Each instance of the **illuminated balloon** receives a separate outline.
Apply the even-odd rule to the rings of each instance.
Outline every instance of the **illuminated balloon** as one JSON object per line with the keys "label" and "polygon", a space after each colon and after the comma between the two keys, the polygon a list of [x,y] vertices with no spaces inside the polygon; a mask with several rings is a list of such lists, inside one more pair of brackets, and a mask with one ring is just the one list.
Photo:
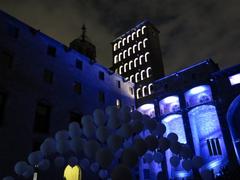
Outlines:
{"label": "illuminated balloon", "polygon": [[101,179],[106,179],[106,178],[108,175],[108,171],[106,170],[101,169],[98,174]]}
{"label": "illuminated balloon", "polygon": [[102,168],[108,168],[111,163],[113,159],[113,155],[110,149],[108,148],[102,148],[98,150],[96,154],[96,160]]}
{"label": "illuminated balloon", "polygon": [[123,138],[121,136],[117,135],[110,135],[108,139],[107,138],[107,143],[108,147],[109,147],[113,150],[115,151],[119,149],[121,146],[123,142]]}
{"label": "illuminated balloon", "polygon": [[65,166],[65,161],[64,157],[59,156],[55,158],[54,161],[55,166],[61,168],[61,167]]}
{"label": "illuminated balloon", "polygon": [[178,141],[178,137],[177,134],[173,133],[169,133],[167,136],[167,138],[170,142],[171,143],[176,143]]}
{"label": "illuminated balloon", "polygon": [[24,161],[20,161],[16,163],[14,169],[16,173],[16,174],[21,175],[27,170],[28,166],[28,164]]}
{"label": "illuminated balloon", "polygon": [[145,140],[145,141],[147,145],[149,150],[154,151],[158,146],[158,138],[157,140],[156,136],[150,135],[146,137]]}
{"label": "illuminated balloon", "polygon": [[123,165],[117,165],[113,170],[111,174],[111,176],[112,180],[132,180],[133,178],[130,170],[127,166]]}
{"label": "illuminated balloon", "polygon": [[172,166],[176,168],[177,167],[179,166],[180,162],[180,158],[177,156],[173,156],[170,158],[170,162]]}
{"label": "illuminated balloon", "polygon": [[103,111],[99,109],[96,109],[93,114],[93,118],[95,123],[95,125],[99,127],[99,126],[103,126],[106,120],[106,118]]}
{"label": "illuminated balloon", "polygon": [[31,153],[30,153],[28,157],[28,162],[33,166],[37,165],[43,158],[43,155],[41,151],[36,151]]}
{"label": "illuminated balloon", "polygon": [[110,134],[110,132],[108,128],[103,126],[102,126],[98,128],[96,132],[96,135],[99,141],[101,141],[103,143],[106,141]]}
{"label": "illuminated balloon", "polygon": [[99,143],[95,140],[90,140],[86,142],[83,148],[84,152],[84,154],[89,158],[93,158],[91,159],[95,158],[95,155],[98,150],[100,147]]}
{"label": "illuminated balloon", "polygon": [[55,135],[55,139],[58,141],[64,140],[68,140],[69,139],[69,135],[68,131],[64,130],[60,130],[62,131],[58,131]]}
{"label": "illuminated balloon", "polygon": [[147,163],[151,163],[153,161],[153,157],[152,153],[148,152],[144,154],[144,158],[143,156],[145,162]]}
{"label": "illuminated balloon", "polygon": [[133,146],[135,150],[138,154],[140,156],[144,155],[147,150],[147,145],[145,141],[143,139],[139,138],[140,139],[136,139],[134,142],[134,145]]}
{"label": "illuminated balloon", "polygon": [[124,150],[123,149],[121,160],[122,158],[122,163],[130,167],[133,167],[137,164],[138,160],[137,152],[133,149],[132,148],[128,148]]}
{"label": "illuminated balloon", "polygon": [[40,161],[38,165],[38,167],[40,170],[45,171],[50,167],[50,161],[46,159],[44,159]]}
{"label": "illuminated balloon", "polygon": [[182,166],[186,171],[190,171],[192,168],[192,161],[188,159],[187,160],[183,160],[182,165]]}

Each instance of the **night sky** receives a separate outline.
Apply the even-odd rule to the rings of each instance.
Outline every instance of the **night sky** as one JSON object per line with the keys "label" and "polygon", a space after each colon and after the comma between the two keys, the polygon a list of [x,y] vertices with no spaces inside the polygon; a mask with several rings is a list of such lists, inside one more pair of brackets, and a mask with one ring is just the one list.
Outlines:
{"label": "night sky", "polygon": [[147,19],[154,23],[160,31],[160,42],[163,54],[163,60],[167,74],[174,72],[206,58],[211,58],[223,68],[240,63],[240,1],[236,0],[144,0],[67,0],[0,0],[0,9],[15,17],[59,41],[67,45],[75,38],[81,35],[81,26],[86,23],[87,29],[87,33],[92,43],[96,45],[97,49],[97,60],[99,63],[109,67],[112,62],[110,42],[115,38],[145,19]]}

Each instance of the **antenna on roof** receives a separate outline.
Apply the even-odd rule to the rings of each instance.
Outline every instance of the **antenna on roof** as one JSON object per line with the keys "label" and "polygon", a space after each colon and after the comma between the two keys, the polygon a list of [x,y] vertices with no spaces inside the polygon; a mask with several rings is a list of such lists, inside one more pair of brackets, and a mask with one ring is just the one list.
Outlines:
{"label": "antenna on roof", "polygon": [[82,29],[82,33],[81,37],[82,35],[82,40],[85,41],[86,34],[85,36],[86,32],[86,29],[85,24],[83,24]]}

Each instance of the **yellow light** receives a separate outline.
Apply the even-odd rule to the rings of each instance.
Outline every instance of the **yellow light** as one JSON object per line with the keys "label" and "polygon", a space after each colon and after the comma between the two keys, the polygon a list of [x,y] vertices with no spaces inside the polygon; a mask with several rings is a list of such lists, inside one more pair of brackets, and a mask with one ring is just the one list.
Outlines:
{"label": "yellow light", "polygon": [[64,172],[64,178],[67,180],[80,180],[82,179],[82,175],[81,168],[78,166],[71,167],[69,164],[65,169]]}

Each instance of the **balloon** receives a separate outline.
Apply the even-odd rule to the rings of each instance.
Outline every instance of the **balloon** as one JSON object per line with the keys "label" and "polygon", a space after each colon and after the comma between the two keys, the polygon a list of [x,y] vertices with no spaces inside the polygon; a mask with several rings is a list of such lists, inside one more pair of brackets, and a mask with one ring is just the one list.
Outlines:
{"label": "balloon", "polygon": [[123,138],[121,136],[117,135],[110,135],[108,139],[107,138],[107,143],[108,147],[109,147],[113,150],[115,151],[119,149],[121,146],[123,142]]}
{"label": "balloon", "polygon": [[150,163],[154,160],[153,159],[152,153],[148,152],[146,154],[145,152],[143,159],[144,157],[145,162]]}
{"label": "balloon", "polygon": [[78,164],[78,158],[74,156],[71,156],[68,160],[68,164],[72,167],[73,167]]}
{"label": "balloon", "polygon": [[164,157],[162,153],[158,152],[155,152],[153,156],[154,161],[157,163],[161,163],[162,162]]}
{"label": "balloon", "polygon": [[85,140],[80,137],[76,137],[70,140],[70,146],[71,150],[77,154],[80,154],[82,152],[84,144],[85,144]]}
{"label": "balloon", "polygon": [[95,173],[97,172],[99,168],[99,164],[96,162],[94,163],[92,163],[90,167],[91,171]]}
{"label": "balloon", "polygon": [[86,169],[89,165],[90,164],[88,159],[85,158],[81,160],[80,163],[81,168],[82,168]]}
{"label": "balloon", "polygon": [[118,134],[123,137],[126,138],[130,137],[132,133],[132,131],[131,126],[127,123],[123,124],[122,124],[121,128],[118,130]]}
{"label": "balloon", "polygon": [[122,123],[127,123],[131,120],[130,109],[129,107],[125,106],[121,107],[121,108],[119,112],[119,116],[121,120]]}
{"label": "balloon", "polygon": [[114,156],[117,160],[118,159],[121,157],[123,150],[124,149],[119,149],[115,152]]}
{"label": "balloon", "polygon": [[106,114],[110,117],[117,117],[118,112],[118,108],[115,106],[108,106],[105,111],[106,111]]}
{"label": "balloon", "polygon": [[199,156],[194,156],[192,160],[193,167],[197,169],[201,167],[202,165],[203,167],[204,162],[203,158]]}
{"label": "balloon", "polygon": [[160,138],[159,141],[159,148],[161,152],[165,152],[170,146],[170,144],[167,138],[163,137],[164,138]]}
{"label": "balloon", "polygon": [[154,131],[154,130],[157,126],[157,121],[153,119],[150,118],[150,117],[146,117],[144,118],[145,120],[144,119],[145,128],[151,130],[149,131]]}
{"label": "balloon", "polygon": [[110,149],[108,148],[102,148],[98,150],[96,154],[96,160],[102,168],[108,168],[108,167],[111,163],[113,159],[113,155]]}
{"label": "balloon", "polygon": [[102,126],[98,128],[96,132],[96,135],[99,141],[103,142],[102,143],[106,141],[110,134],[110,132],[108,128],[103,126]]}
{"label": "balloon", "polygon": [[134,110],[136,111],[131,112],[130,114],[132,119],[135,120],[142,120],[142,114],[138,111]]}
{"label": "balloon", "polygon": [[50,161],[46,159],[44,159],[40,161],[38,165],[38,167],[40,170],[45,171],[50,167]]}
{"label": "balloon", "polygon": [[124,150],[123,149],[121,160],[122,158],[122,163],[128,166],[133,167],[137,164],[138,160],[137,152],[133,149],[132,148],[128,148]]}
{"label": "balloon", "polygon": [[65,161],[64,157],[59,156],[55,158],[54,162],[55,166],[60,168],[64,166],[65,165]]}
{"label": "balloon", "polygon": [[175,154],[179,154],[179,153],[181,149],[181,144],[178,142],[173,142],[172,144],[171,142],[170,148],[171,152]]}
{"label": "balloon", "polygon": [[79,123],[75,122],[71,122],[69,125],[69,134],[71,138],[80,137],[81,135],[81,131]]}
{"label": "balloon", "polygon": [[143,139],[139,138],[140,139],[136,139],[134,142],[134,145],[133,146],[135,150],[138,154],[138,156],[140,156],[144,155],[147,150],[147,145],[145,141]]}
{"label": "balloon", "polygon": [[100,146],[98,142],[95,140],[90,140],[86,142],[83,148],[84,152],[84,154],[89,158],[93,158],[91,159],[95,158],[95,155],[98,150]]}
{"label": "balloon", "polygon": [[46,156],[50,155],[56,152],[56,143],[54,139],[52,138],[49,138],[45,139],[45,140],[40,147],[40,151]]}
{"label": "balloon", "polygon": [[152,134],[155,135],[162,137],[163,135],[166,131],[166,126],[165,125],[161,123],[157,123],[157,124],[156,128],[152,131]]}
{"label": "balloon", "polygon": [[94,122],[90,122],[84,125],[86,126],[83,127],[83,131],[84,135],[88,138],[92,138],[95,137],[96,128],[94,124],[92,123]]}
{"label": "balloon", "polygon": [[87,125],[88,124],[93,122],[93,120],[92,116],[88,115],[86,115],[81,118],[81,122],[83,127]]}
{"label": "balloon", "polygon": [[149,150],[154,151],[158,146],[158,138],[157,140],[156,136],[150,135],[146,137],[145,140],[146,143]]}
{"label": "balloon", "polygon": [[108,171],[106,170],[101,169],[99,172],[99,176],[101,179],[105,179],[108,175]]}
{"label": "balloon", "polygon": [[108,121],[107,126],[108,127],[113,130],[114,130],[120,127],[121,125],[120,121],[118,117],[119,116],[114,117],[110,116],[112,117],[109,117]]}
{"label": "balloon", "polygon": [[62,141],[57,141],[56,147],[57,151],[61,154],[64,154],[70,151],[71,150],[70,147],[70,141],[68,140],[60,140]]}
{"label": "balloon", "polygon": [[20,161],[16,163],[14,169],[16,173],[16,174],[21,175],[27,170],[28,166],[28,164],[24,161]]}
{"label": "balloon", "polygon": [[180,157],[181,155],[184,159],[191,158],[192,158],[193,154],[192,150],[191,149],[188,145],[184,144],[182,144],[181,149],[179,155],[180,153]]}
{"label": "balloon", "polygon": [[41,151],[36,151],[31,153],[30,153],[28,157],[28,162],[33,166],[37,165],[43,158],[43,155]]}
{"label": "balloon", "polygon": [[192,161],[188,159],[187,160],[183,160],[182,165],[182,166],[186,171],[190,171],[192,167]]}
{"label": "balloon", "polygon": [[55,135],[55,139],[58,141],[64,140],[68,140],[69,139],[69,135],[68,131],[64,130],[60,130],[62,131],[58,131]]}
{"label": "balloon", "polygon": [[170,162],[173,167],[178,167],[178,166],[180,162],[180,158],[177,156],[173,156],[170,158]]}
{"label": "balloon", "polygon": [[128,139],[126,139],[123,144],[124,149],[125,148],[128,148],[132,146],[132,139],[130,138]]}
{"label": "balloon", "polygon": [[141,132],[144,128],[144,127],[143,123],[139,120],[133,120],[132,125],[131,123],[132,127],[133,133],[136,133],[137,134]]}
{"label": "balloon", "polygon": [[106,118],[103,111],[99,109],[96,109],[93,114],[93,118],[95,123],[95,125],[99,127],[99,126],[103,126],[106,120]]}
{"label": "balloon", "polygon": [[131,180],[133,179],[130,169],[123,165],[117,165],[113,170],[111,174],[111,176],[112,180]]}
{"label": "balloon", "polygon": [[4,180],[13,180],[15,179],[11,176],[7,176],[2,179]]}
{"label": "balloon", "polygon": [[34,171],[33,167],[32,166],[28,166],[27,169],[23,174],[24,177],[27,178],[31,177],[33,175]]}
{"label": "balloon", "polygon": [[178,141],[178,137],[177,134],[173,133],[169,133],[167,137],[167,138],[170,142],[171,143],[176,143]]}

